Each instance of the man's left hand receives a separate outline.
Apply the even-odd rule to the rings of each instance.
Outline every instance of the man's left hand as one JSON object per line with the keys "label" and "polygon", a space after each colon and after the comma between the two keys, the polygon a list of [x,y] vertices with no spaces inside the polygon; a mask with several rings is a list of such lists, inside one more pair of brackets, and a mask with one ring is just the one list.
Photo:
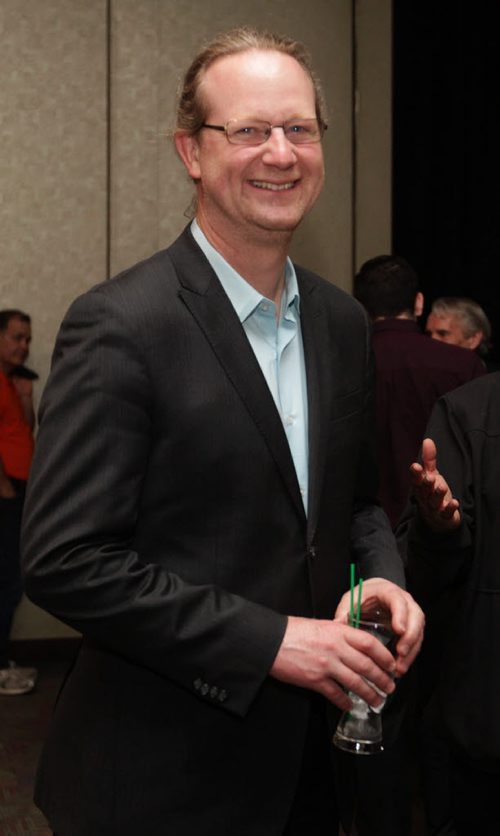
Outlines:
{"label": "man's left hand", "polygon": [[[407,672],[419,652],[423,639],[425,620],[424,613],[409,593],[390,581],[380,578],[372,578],[363,582],[361,606],[366,609],[378,606],[381,610],[390,612],[391,625],[393,630],[399,637],[396,647],[396,675],[400,676]],[[350,608],[350,591],[343,595],[334,617],[345,622],[349,616]],[[354,600],[357,604],[358,586],[354,591]]]}

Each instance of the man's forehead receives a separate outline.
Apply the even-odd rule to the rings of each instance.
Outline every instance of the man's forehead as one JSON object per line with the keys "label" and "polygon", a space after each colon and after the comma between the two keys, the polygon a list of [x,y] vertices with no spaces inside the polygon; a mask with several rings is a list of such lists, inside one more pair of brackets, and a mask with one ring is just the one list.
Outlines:
{"label": "man's forehead", "polygon": [[14,315],[9,321],[6,329],[10,334],[17,333],[31,333],[31,328],[30,323]]}
{"label": "man's forehead", "polygon": [[235,71],[244,71],[251,72],[257,70],[264,66],[272,72],[285,72],[287,67],[298,67],[305,73],[304,69],[294,56],[276,49],[269,49],[253,47],[217,57],[205,70],[205,76],[210,74],[231,73]]}
{"label": "man's forehead", "polygon": [[456,329],[462,330],[461,322],[456,316],[451,313],[442,313],[432,312],[429,317],[430,322],[440,329],[448,331]]}
{"label": "man's forehead", "polygon": [[210,104],[231,101],[231,95],[244,95],[261,102],[279,88],[283,88],[283,95],[294,95],[298,98],[308,95],[314,103],[314,85],[311,77],[298,61],[292,56],[277,50],[253,48],[217,58],[205,71],[200,84],[200,91]]}

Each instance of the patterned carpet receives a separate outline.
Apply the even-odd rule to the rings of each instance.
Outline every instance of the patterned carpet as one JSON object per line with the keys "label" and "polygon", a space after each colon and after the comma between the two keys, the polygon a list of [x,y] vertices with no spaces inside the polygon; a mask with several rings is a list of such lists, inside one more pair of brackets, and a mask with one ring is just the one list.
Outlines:
{"label": "patterned carpet", "polygon": [[20,696],[0,696],[0,836],[24,836],[28,834],[38,834],[42,836],[51,836],[52,832],[42,814],[35,806],[32,800],[34,779],[38,757],[48,726],[61,681],[69,663],[66,659],[40,662],[33,659],[23,661],[17,655],[16,662],[38,666],[39,673],[36,688],[31,694]]}

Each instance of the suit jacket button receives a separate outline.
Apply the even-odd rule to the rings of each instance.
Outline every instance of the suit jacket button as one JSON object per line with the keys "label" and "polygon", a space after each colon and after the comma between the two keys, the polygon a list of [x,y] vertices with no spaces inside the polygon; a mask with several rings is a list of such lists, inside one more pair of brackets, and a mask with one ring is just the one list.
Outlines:
{"label": "suit jacket button", "polygon": [[206,696],[209,691],[209,686],[206,682],[201,685],[200,691],[203,696]]}

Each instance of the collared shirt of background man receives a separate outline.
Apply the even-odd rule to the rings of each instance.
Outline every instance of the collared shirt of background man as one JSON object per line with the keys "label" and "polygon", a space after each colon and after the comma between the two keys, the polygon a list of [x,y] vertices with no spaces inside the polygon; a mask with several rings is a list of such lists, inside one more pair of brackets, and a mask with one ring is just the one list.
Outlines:
{"label": "collared shirt of background man", "polygon": [[31,320],[29,315],[18,309],[11,308],[0,311],[0,695],[15,696],[27,693],[33,689],[36,677],[35,669],[18,667],[10,658],[10,645],[9,641],[14,614],[22,595],[19,548],[21,519],[25,490],[33,453],[33,380],[38,375],[25,368],[24,364],[28,358],[31,339]]}
{"label": "collared shirt of background man", "polygon": [[[331,768],[331,727],[337,711],[351,706],[345,689],[353,689],[374,706],[382,699],[370,683],[388,693],[394,690],[393,675],[406,672],[421,644],[424,615],[403,587],[403,571],[387,519],[374,500],[375,474],[372,452],[372,374],[369,329],[363,310],[351,297],[287,258],[293,232],[318,197],[325,177],[321,140],[326,120],[321,93],[303,45],[290,39],[243,28],[219,36],[196,57],[184,77],[175,130],[176,149],[196,189],[196,218],[169,248],[83,295],[69,309],[58,336],[51,375],[41,404],[41,423],[25,515],[24,566],[31,599],[84,634],[81,650],[59,699],[39,769],[36,799],[58,836],[91,836],[171,833],[185,835],[334,833],[337,821],[334,780]],[[399,639],[395,659],[377,640],[347,625],[350,561],[364,579],[363,596],[389,609]]]}

